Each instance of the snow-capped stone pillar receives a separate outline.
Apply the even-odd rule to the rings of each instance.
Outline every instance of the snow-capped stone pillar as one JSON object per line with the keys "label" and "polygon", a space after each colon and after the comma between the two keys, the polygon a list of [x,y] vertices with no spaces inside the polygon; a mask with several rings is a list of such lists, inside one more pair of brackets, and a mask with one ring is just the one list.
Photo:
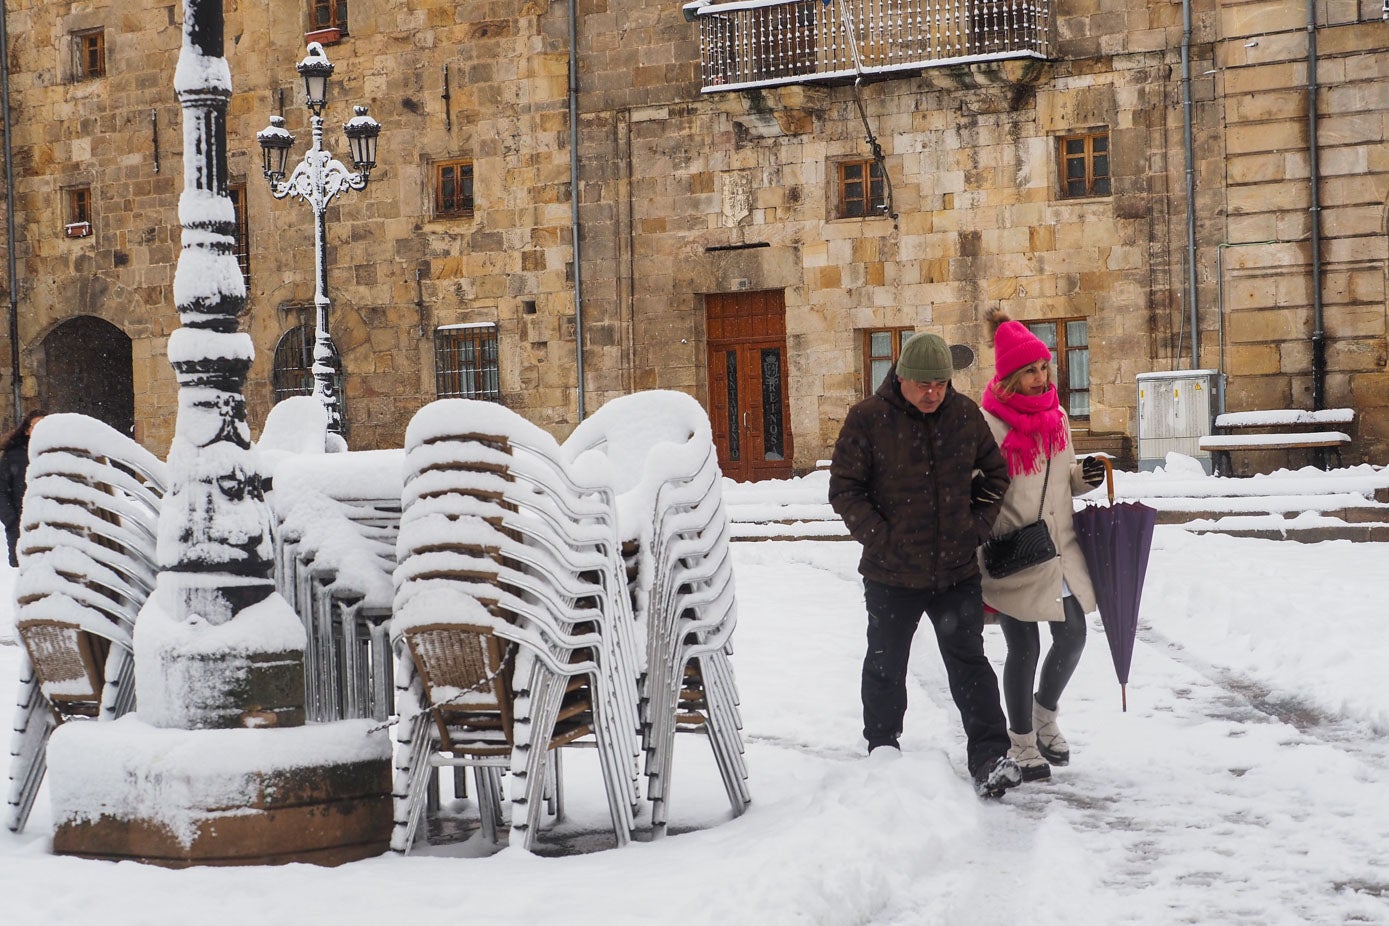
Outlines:
{"label": "snow-capped stone pillar", "polygon": [[390,784],[391,743],[384,727],[367,719],[304,725],[304,625],[274,587],[269,515],[260,469],[249,439],[242,388],[253,356],[250,338],[237,330],[246,292],[233,252],[233,210],[227,194],[225,111],[231,93],[230,70],[223,54],[222,0],[184,0],[184,39],[174,83],[184,112],[185,186],[179,202],[183,246],[173,287],[182,325],[170,338],[169,355],[180,385],[178,415],[168,463],[170,490],[162,502],[158,546],[160,572],[157,586],[141,611],[135,627],[136,711],[110,723],[67,723],[55,730],[47,751],[56,853],[175,866],[305,862],[337,864],[385,852],[392,824]]}
{"label": "snow-capped stone pillar", "polygon": [[226,108],[231,95],[230,68],[224,55],[222,0],[185,0],[182,46],[174,86],[183,111],[184,187],[178,202],[183,241],[173,286],[182,326],[170,336],[168,354],[179,383],[178,413],[169,457],[170,489],[161,509],[158,546],[160,585],[136,624],[137,698],[141,719],[156,726],[190,729],[303,724],[303,628],[290,606],[274,591],[270,520],[259,463],[251,445],[242,389],[254,355],[250,336],[238,330],[247,295],[235,254],[235,217],[227,186]]}

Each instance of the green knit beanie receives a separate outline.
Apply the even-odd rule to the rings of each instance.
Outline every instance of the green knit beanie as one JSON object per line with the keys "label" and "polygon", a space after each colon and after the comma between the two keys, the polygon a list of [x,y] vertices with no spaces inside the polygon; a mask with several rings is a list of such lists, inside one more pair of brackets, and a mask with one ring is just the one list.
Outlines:
{"label": "green knit beanie", "polygon": [[953,373],[953,364],[949,348],[941,337],[935,334],[923,332],[913,335],[903,347],[895,370],[900,379],[918,382],[938,382],[949,381]]}

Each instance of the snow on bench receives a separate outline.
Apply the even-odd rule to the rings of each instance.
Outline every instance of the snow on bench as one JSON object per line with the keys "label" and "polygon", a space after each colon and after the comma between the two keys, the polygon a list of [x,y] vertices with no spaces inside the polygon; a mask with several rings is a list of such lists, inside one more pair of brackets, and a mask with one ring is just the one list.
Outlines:
{"label": "snow on bench", "polygon": [[1339,447],[1349,443],[1351,437],[1340,431],[1320,431],[1318,432],[1218,435],[1207,436],[1199,438],[1199,447],[1204,450],[1283,449],[1330,447]]}
{"label": "snow on bench", "polygon": [[1268,427],[1285,427],[1307,425],[1322,425],[1349,424],[1353,422],[1355,414],[1352,408],[1334,408],[1312,411],[1293,409],[1266,410],[1226,413],[1217,416],[1214,423],[1217,430],[1243,428]]}
{"label": "snow on bench", "polygon": [[[1341,463],[1340,448],[1350,443],[1350,436],[1342,431],[1324,430],[1291,430],[1275,431],[1271,429],[1301,429],[1351,423],[1355,415],[1353,408],[1337,408],[1311,411],[1292,409],[1263,410],[1220,414],[1214,421],[1216,434],[1199,438],[1199,448],[1212,453],[1213,466],[1217,475],[1232,475],[1233,471],[1230,457],[1231,451],[1308,449],[1315,450],[1317,467],[1328,469],[1327,450],[1335,455],[1337,466]],[[1263,429],[1263,433],[1229,433],[1245,429]]]}

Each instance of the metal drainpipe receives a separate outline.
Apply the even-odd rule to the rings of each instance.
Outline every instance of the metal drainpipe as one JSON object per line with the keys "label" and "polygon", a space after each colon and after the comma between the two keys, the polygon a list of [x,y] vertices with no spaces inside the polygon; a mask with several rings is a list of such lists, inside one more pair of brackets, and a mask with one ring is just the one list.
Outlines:
{"label": "metal drainpipe", "polygon": [[1199,321],[1197,295],[1196,243],[1195,231],[1196,221],[1194,202],[1195,190],[1193,124],[1190,51],[1192,30],[1191,0],[1183,0],[1183,29],[1181,45],[1181,72],[1186,194],[1187,303],[1189,314],[1191,353],[1191,370],[1199,367]]}
{"label": "metal drainpipe", "polygon": [[568,67],[568,89],[571,196],[571,211],[576,349],[577,396],[577,415],[579,422],[585,419],[583,299],[581,259],[579,161],[577,45],[577,0],[569,0],[568,7],[569,50]]}
{"label": "metal drainpipe", "polygon": [[17,423],[22,416],[20,356],[19,338],[15,228],[14,212],[15,208],[9,87],[8,42],[6,3],[0,0],[0,104],[3,108],[4,158],[6,197],[6,238],[8,285],[8,326],[11,350],[12,397],[14,419]]}
{"label": "metal drainpipe", "polygon": [[1316,23],[1316,0],[1308,0],[1308,79],[1307,86],[1309,166],[1312,288],[1313,294],[1312,373],[1313,380],[1312,401],[1314,411],[1325,407],[1326,348],[1325,341],[1321,272],[1320,185],[1317,100],[1318,84],[1317,28]]}

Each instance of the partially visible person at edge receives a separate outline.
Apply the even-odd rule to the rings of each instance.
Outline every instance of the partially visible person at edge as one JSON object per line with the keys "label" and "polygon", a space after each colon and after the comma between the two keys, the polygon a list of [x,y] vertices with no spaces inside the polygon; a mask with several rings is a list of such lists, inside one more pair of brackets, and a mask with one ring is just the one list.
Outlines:
{"label": "partially visible person at edge", "polygon": [[982,645],[983,609],[976,549],[989,534],[1008,483],[1005,462],[976,404],[951,386],[952,360],[948,347],[938,335],[920,332],[909,339],[877,392],[850,408],[835,447],[830,471],[829,500],[863,550],[858,569],[864,578],[868,646],[862,669],[861,691],[865,734],[870,755],[897,755],[907,701],[906,675],[912,639],[923,613],[929,616],[967,738],[967,763],[977,794],[996,797],[1022,781],[1018,766],[1007,757],[1009,742],[996,677]]}
{"label": "partially visible person at edge", "polygon": [[26,487],[26,476],[29,459],[29,438],[34,426],[46,413],[40,410],[33,410],[23,416],[14,429],[8,433],[0,444],[0,521],[4,526],[7,538],[9,562],[12,567],[18,566],[17,548],[23,500]]}
{"label": "partially visible person at edge", "polygon": [[[1010,756],[1020,765],[1024,782],[1050,778],[1050,765],[1067,766],[1071,749],[1057,724],[1058,703],[1078,664],[1086,641],[1085,613],[1096,609],[1094,589],[1073,527],[1073,496],[1090,490],[1104,480],[1104,464],[1091,457],[1078,464],[1070,438],[1070,424],[1051,379],[1051,352],[1027,327],[996,308],[985,317],[994,337],[995,375],[985,388],[981,402],[985,417],[1007,461],[1011,481],[1003,500],[1003,512],[993,526],[993,536],[1002,536],[1038,519],[1039,509],[1060,555],[1004,578],[993,578],[984,570],[983,593],[987,605],[995,611],[1007,646],[1001,685],[1009,722]],[[1052,644],[1038,672],[1041,622],[1049,624]]]}

